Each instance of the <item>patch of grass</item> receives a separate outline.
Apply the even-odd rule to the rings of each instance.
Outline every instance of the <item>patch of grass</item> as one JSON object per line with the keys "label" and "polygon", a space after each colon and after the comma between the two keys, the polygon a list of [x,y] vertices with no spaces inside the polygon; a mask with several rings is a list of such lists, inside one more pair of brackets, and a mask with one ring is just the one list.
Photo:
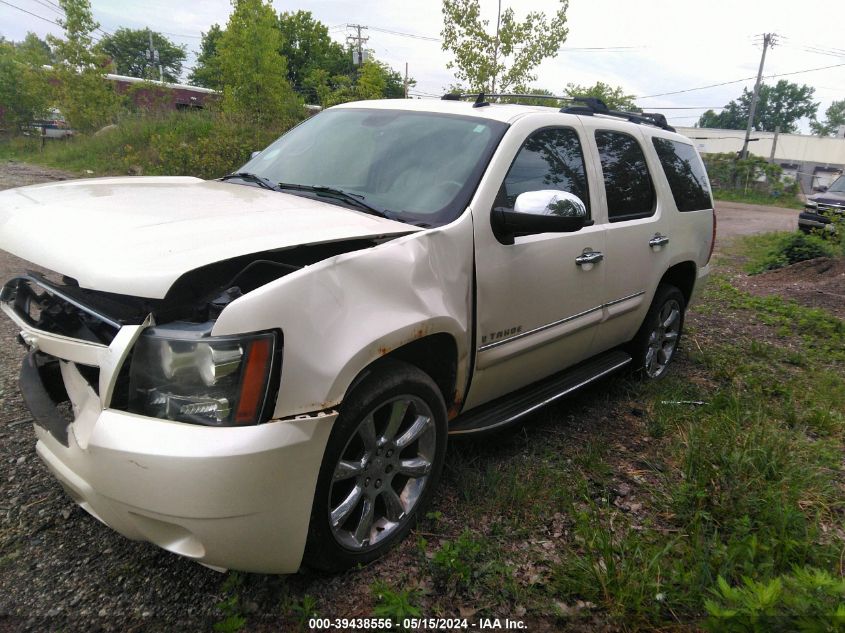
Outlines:
{"label": "patch of grass", "polygon": [[603,507],[584,495],[582,509],[572,508],[575,519],[574,536],[575,545],[566,552],[561,563],[554,568],[550,589],[552,596],[570,599],[574,596],[601,606],[612,617],[625,617],[629,624],[633,624],[635,619],[658,619],[665,611],[667,592],[666,579],[678,575],[672,573],[670,568],[680,562],[673,554],[677,547],[677,537],[663,538],[656,532],[632,530],[629,519],[611,507]]}
{"label": "patch of grass", "polygon": [[719,577],[711,599],[705,602],[708,615],[706,626],[709,631],[730,632],[763,631],[779,632],[806,631],[839,631],[845,628],[845,580],[831,576],[827,571],[811,568],[796,568],[793,572],[760,582],[746,577],[737,586],[731,586],[724,578]]}
{"label": "patch of grass", "polygon": [[784,337],[798,337],[804,346],[802,352],[807,362],[816,361],[826,365],[833,361],[845,361],[845,322],[822,309],[805,307],[793,301],[789,301],[777,296],[757,297],[736,289],[724,276],[713,275],[705,293],[709,299],[708,306],[699,306],[699,310],[707,312],[716,309],[727,309],[742,313],[776,329]]}
{"label": "patch of grass", "polygon": [[11,159],[40,164],[86,175],[185,175],[206,178],[215,178],[230,172],[247,161],[252,151],[262,149],[296,122],[282,121],[272,128],[258,125],[247,119],[206,111],[176,112],[128,116],[115,126],[96,135],[80,135],[68,139],[46,143],[42,152],[39,138],[17,137],[0,142],[0,158]]}
{"label": "patch of grass", "polygon": [[763,193],[752,191],[745,192],[740,190],[724,189],[713,189],[713,197],[718,200],[760,205],[773,206],[802,210],[804,207],[804,203],[796,194],[785,193],[778,196],[768,195]]}
{"label": "patch of grass", "polygon": [[471,531],[465,530],[455,541],[443,541],[440,547],[431,558],[431,568],[432,576],[436,584],[447,592],[455,593],[468,591],[473,581],[480,575],[484,557],[484,548],[482,543],[476,539]]}
{"label": "patch of grass", "polygon": [[244,582],[244,578],[242,574],[238,572],[230,572],[220,589],[227,595],[217,606],[224,616],[223,619],[213,625],[213,629],[219,633],[234,633],[243,629],[246,624],[246,617],[242,614],[241,603],[241,592]]}
{"label": "patch of grass", "polygon": [[317,608],[317,600],[312,596],[306,593],[302,597],[300,601],[290,600],[284,606],[284,610],[292,614],[298,630],[309,630],[308,623],[310,619],[320,617]]}
{"label": "patch of grass", "polygon": [[415,604],[419,598],[417,590],[393,590],[386,582],[378,580],[371,587],[371,592],[376,600],[376,604],[373,609],[373,616],[377,618],[384,618],[401,624],[405,618],[420,617],[422,613],[421,609]]}
{"label": "patch of grass", "polygon": [[[447,477],[458,483],[458,489],[461,499],[468,503],[474,515],[481,517],[486,515],[499,517],[494,528],[515,535],[525,536],[533,523],[545,520],[559,509],[566,506],[571,500],[571,479],[569,466],[558,453],[542,442],[529,442],[522,453],[506,459],[484,460],[480,457],[485,447],[468,443],[454,444],[447,459]],[[500,508],[508,508],[508,513],[502,513]]]}

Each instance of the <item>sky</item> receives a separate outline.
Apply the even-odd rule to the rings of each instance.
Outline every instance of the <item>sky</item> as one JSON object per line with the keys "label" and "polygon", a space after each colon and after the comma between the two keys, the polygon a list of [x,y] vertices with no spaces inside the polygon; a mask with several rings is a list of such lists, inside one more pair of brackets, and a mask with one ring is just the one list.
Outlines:
{"label": "sky", "polygon": [[[682,0],[570,0],[567,16],[568,37],[556,56],[545,60],[534,72],[539,78],[532,84],[562,95],[568,82],[589,86],[598,81],[621,87],[647,111],[663,112],[674,126],[693,125],[705,108],[717,108],[740,96],[743,87],[752,88],[760,59],[762,33],[777,33],[777,45],[767,53],[764,76],[796,72],[782,78],[814,87],[820,119],[832,101],[845,99],[845,43],[842,39],[842,16],[828,0],[783,1],[711,0],[707,2]],[[360,24],[369,27],[363,34],[369,37],[366,47],[378,58],[403,73],[407,62],[410,75],[417,80],[414,96],[438,97],[456,80],[447,66],[451,55],[441,49],[442,14],[439,0],[380,0],[376,2],[317,0],[296,3],[274,0],[276,11],[307,10],[329,27],[331,36],[342,43],[352,30],[345,25]],[[106,33],[120,27],[147,28],[162,32],[189,51],[187,67],[193,65],[201,34],[216,22],[224,26],[232,9],[228,0],[91,0],[94,15]],[[31,30],[43,38],[47,33],[59,34],[57,0],[0,0],[0,36],[19,41]],[[504,0],[503,5],[513,7],[519,19],[530,11],[541,11],[550,17],[560,5],[552,0]],[[496,0],[480,0],[483,14],[495,28]],[[656,97],[651,96],[739,80],[745,80],[726,85]],[[808,121],[801,121],[801,131],[809,132]],[[765,80],[774,84],[778,76]],[[811,72],[797,72],[833,66]]]}

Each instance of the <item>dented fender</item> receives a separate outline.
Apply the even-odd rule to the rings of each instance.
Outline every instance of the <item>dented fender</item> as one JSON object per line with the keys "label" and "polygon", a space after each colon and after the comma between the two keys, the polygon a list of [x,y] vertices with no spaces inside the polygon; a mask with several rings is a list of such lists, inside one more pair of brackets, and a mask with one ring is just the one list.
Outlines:
{"label": "dented fender", "polygon": [[368,365],[399,347],[430,335],[444,333],[453,337],[458,353],[456,392],[465,394],[471,350],[473,286],[473,233],[471,212],[467,212],[449,225],[414,233],[368,249],[342,254],[306,267],[267,284],[233,301],[222,311],[212,330],[214,336],[279,328],[283,334],[283,355],[281,379],[274,417],[285,417],[335,407],[341,402],[351,383]]}

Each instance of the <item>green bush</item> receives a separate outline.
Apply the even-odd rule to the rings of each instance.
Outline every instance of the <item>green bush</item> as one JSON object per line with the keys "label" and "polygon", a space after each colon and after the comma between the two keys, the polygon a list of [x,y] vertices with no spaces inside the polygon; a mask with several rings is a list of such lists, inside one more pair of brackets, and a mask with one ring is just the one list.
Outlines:
{"label": "green bush", "polygon": [[742,244],[746,251],[748,259],[745,269],[751,274],[756,274],[771,270],[778,269],[799,262],[821,257],[828,257],[836,255],[836,249],[832,243],[819,236],[806,234],[799,232],[775,233],[747,237],[743,240]]}

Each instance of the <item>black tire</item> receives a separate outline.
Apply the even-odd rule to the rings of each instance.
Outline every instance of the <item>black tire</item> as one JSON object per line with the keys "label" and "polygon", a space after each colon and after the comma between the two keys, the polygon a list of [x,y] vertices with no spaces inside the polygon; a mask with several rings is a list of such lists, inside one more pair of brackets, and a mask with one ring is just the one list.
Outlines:
{"label": "black tire", "polygon": [[[683,329],[686,303],[684,296],[677,287],[667,284],[662,284],[658,287],[651,305],[638,332],[626,347],[633,358],[632,366],[636,374],[648,380],[658,380],[665,376],[678,348]],[[667,315],[673,308],[678,310],[676,322],[672,323],[672,330],[664,328]],[[671,333],[675,334],[673,345],[669,345],[670,340],[660,340]],[[655,359],[659,359],[659,367],[655,367]]]}
{"label": "black tire", "polygon": [[[443,467],[447,441],[446,407],[439,389],[429,376],[412,365],[390,360],[375,365],[354,387],[343,403],[327,444],[317,482],[304,558],[304,563],[311,568],[326,571],[338,571],[370,562],[382,556],[408,534],[431,499]],[[390,440],[386,440],[394,418],[401,418]],[[414,436],[418,429],[423,429],[417,438],[402,448],[400,441]],[[417,476],[407,476],[403,471],[412,468],[422,469]],[[375,436],[370,435],[368,418],[372,418]],[[339,525],[333,525],[333,517],[346,517]],[[421,420],[430,416],[430,423]]]}

